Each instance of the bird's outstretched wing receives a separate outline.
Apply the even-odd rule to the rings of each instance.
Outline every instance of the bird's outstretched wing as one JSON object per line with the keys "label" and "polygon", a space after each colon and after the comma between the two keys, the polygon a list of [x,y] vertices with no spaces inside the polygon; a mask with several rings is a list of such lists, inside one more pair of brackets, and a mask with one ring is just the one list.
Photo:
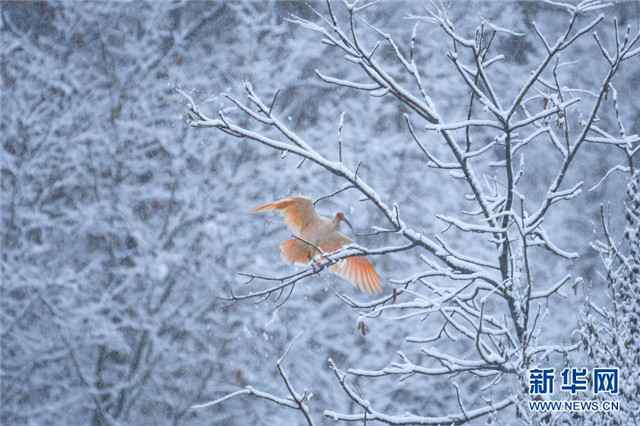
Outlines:
{"label": "bird's outstretched wing", "polygon": [[[353,256],[345,259],[334,265],[329,269],[333,272],[357,286],[363,291],[370,293],[380,293],[382,290],[381,280],[370,261],[364,256]],[[320,248],[327,253],[336,251],[341,247],[354,242],[344,235],[338,232],[333,232],[320,244]]]}
{"label": "bird's outstretched wing", "polygon": [[285,223],[296,236],[300,236],[303,230],[309,226],[319,221],[320,217],[317,213],[314,205],[311,199],[306,197],[297,196],[268,203],[255,208],[252,212],[260,212],[270,210],[274,210],[281,214],[284,218]]}

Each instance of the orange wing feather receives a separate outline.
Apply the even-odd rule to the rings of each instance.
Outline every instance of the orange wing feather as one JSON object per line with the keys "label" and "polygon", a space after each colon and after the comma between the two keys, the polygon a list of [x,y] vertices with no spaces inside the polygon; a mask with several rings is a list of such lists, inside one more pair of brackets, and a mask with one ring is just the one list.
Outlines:
{"label": "orange wing feather", "polygon": [[[370,293],[380,293],[382,290],[381,280],[370,261],[364,256],[354,256],[344,259],[329,269],[333,272],[357,286],[363,291]],[[326,252],[332,252],[337,250],[341,247],[354,242],[344,235],[338,232],[334,232],[320,244],[320,248]]]}
{"label": "orange wing feather", "polygon": [[275,210],[283,216],[286,224],[295,235],[299,236],[304,229],[320,219],[310,198],[297,196],[276,201],[262,205],[253,209],[253,213],[271,210]]}
{"label": "orange wing feather", "polygon": [[294,238],[283,241],[280,245],[282,259],[288,264],[292,265],[296,263],[306,264],[320,253],[315,248],[308,244],[300,240]]}

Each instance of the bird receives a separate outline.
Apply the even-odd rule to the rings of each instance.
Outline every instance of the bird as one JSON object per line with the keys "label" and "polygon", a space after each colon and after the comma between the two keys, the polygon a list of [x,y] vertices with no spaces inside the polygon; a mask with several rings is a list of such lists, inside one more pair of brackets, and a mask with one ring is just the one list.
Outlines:
{"label": "bird", "polygon": [[[338,231],[341,223],[345,222],[352,228],[344,213],[339,211],[331,219],[318,214],[312,199],[302,196],[295,196],[264,204],[253,209],[254,213],[269,211],[275,211],[282,215],[286,224],[296,238],[285,240],[280,244],[281,256],[284,262],[290,265],[301,264],[307,264],[312,260],[318,259],[322,253],[330,253],[354,242],[352,240]],[[381,280],[370,261],[364,256],[354,256],[343,259],[330,267],[331,272],[359,287],[363,292],[372,293],[380,293],[382,289]]]}

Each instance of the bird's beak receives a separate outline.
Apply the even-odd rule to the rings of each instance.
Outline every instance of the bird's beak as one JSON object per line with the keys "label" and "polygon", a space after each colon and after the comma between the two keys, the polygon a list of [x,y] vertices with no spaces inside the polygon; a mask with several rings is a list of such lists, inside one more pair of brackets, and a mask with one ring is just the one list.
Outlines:
{"label": "bird's beak", "polygon": [[353,227],[349,221],[345,218],[343,218],[342,221],[346,223],[350,228],[353,234],[355,235],[356,233]]}

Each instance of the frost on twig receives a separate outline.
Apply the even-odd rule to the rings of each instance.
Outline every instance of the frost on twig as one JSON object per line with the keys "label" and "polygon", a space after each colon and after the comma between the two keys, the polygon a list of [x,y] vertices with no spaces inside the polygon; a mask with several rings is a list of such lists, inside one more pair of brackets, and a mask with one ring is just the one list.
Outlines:
{"label": "frost on twig", "polygon": [[282,355],[276,362],[277,369],[289,393],[289,397],[285,398],[279,397],[267,392],[260,391],[250,386],[245,387],[245,388],[229,394],[215,400],[204,403],[191,406],[191,409],[202,409],[214,406],[237,396],[248,395],[267,400],[280,405],[300,411],[309,426],[313,426],[314,424],[309,408],[309,403],[313,395],[305,389],[302,394],[298,393],[294,388],[289,378],[282,365],[284,359],[291,350],[296,341],[300,338],[304,331],[301,331],[296,335]]}
{"label": "frost on twig", "polygon": [[592,243],[592,248],[600,255],[603,272],[601,278],[606,284],[605,293],[609,300],[606,304],[596,303],[598,287],[592,288],[585,304],[580,320],[581,326],[576,332],[585,348],[590,365],[594,367],[605,365],[619,368],[621,402],[626,408],[617,412],[584,417],[584,425],[596,425],[611,422],[618,424],[630,424],[637,422],[640,405],[637,396],[637,390],[640,385],[640,375],[637,367],[640,360],[640,322],[637,312],[640,300],[637,288],[640,269],[640,172],[636,171],[630,178],[627,188],[625,232],[621,242],[615,241],[608,222],[609,218],[602,206],[600,211],[603,240]]}

